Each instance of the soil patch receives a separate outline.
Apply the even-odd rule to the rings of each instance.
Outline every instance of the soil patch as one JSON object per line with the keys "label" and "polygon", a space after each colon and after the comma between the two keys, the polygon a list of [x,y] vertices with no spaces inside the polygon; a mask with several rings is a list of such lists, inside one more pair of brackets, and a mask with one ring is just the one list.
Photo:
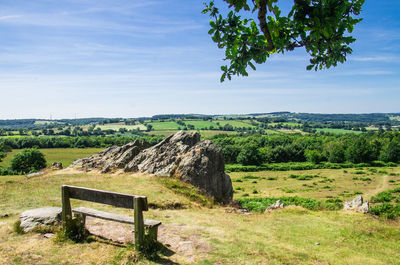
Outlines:
{"label": "soil patch", "polygon": [[[201,228],[192,227],[182,224],[163,224],[159,226],[158,235],[158,241],[174,253],[170,258],[174,260],[180,260],[184,259],[187,263],[192,263],[202,259],[206,258],[209,252],[212,251],[212,247],[208,243],[201,239]],[[86,226],[90,233],[100,237],[112,240],[121,243],[134,243],[134,226],[95,218],[87,217]]]}

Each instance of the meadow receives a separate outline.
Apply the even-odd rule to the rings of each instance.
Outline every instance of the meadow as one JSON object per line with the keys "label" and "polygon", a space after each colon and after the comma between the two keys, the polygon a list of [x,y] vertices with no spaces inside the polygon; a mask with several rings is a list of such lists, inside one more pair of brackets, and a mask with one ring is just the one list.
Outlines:
{"label": "meadow", "polygon": [[[257,212],[247,215],[232,213],[230,207],[217,205],[206,207],[192,200],[177,188],[180,184],[166,185],[169,181],[152,176],[137,174],[132,175],[124,174],[116,175],[76,173],[70,174],[55,171],[45,175],[28,179],[18,176],[3,176],[0,185],[0,207],[9,217],[0,217],[0,264],[161,264],[170,264],[174,262],[178,264],[246,264],[397,264],[400,257],[400,236],[398,220],[387,220],[369,215],[339,211],[315,211],[293,206],[267,213]],[[53,239],[47,239],[36,233],[31,233],[20,235],[13,231],[13,225],[22,211],[29,209],[48,206],[61,206],[60,187],[63,184],[82,186],[147,196],[149,202],[153,205],[149,211],[145,213],[145,218],[159,220],[164,223],[159,236],[164,248],[155,257],[147,258],[136,253],[129,245],[125,247],[100,238],[88,243],[58,242]],[[337,198],[348,200],[361,193],[367,199],[381,191],[400,186],[400,167],[392,168],[376,168],[320,170],[274,172],[238,172],[230,173],[235,191],[233,199],[246,198],[259,198],[271,196],[298,196],[323,200]],[[72,207],[84,206],[132,216],[131,211],[87,202],[72,200]],[[181,249],[179,245],[196,242],[195,250],[188,252]],[[174,246],[166,243],[165,238],[179,237]]]}
{"label": "meadow", "polygon": [[360,131],[356,131],[343,129],[327,128],[317,128],[316,131],[318,133],[322,132],[326,133],[339,134],[344,134],[349,133],[359,134],[363,133]]}
{"label": "meadow", "polygon": [[[312,211],[299,207],[291,207],[267,214],[259,213],[244,215],[229,212],[230,207],[216,206],[208,208],[191,201],[185,196],[168,189],[158,178],[144,175],[102,175],[50,173],[46,175],[34,178],[17,180],[13,177],[7,181],[0,184],[0,207],[9,217],[0,219],[0,264],[7,264],[79,264],[149,264],[175,262],[179,264],[318,264],[396,264],[400,257],[400,234],[397,221],[385,221],[368,215],[348,213],[341,211]],[[13,225],[22,211],[32,208],[61,205],[60,188],[62,184],[76,185],[136,194],[146,195],[149,202],[158,206],[145,213],[145,217],[162,221],[165,227],[162,231],[168,236],[176,236],[177,232],[183,239],[195,234],[197,240],[208,246],[206,251],[198,250],[190,254],[177,251],[172,254],[164,251],[159,253],[157,259],[149,259],[139,256],[134,250],[99,239],[89,243],[57,242],[34,233],[20,235],[13,232]],[[234,187],[241,185],[246,189],[257,188],[263,196],[276,189],[268,184],[275,182],[284,183],[285,175],[297,172],[272,173],[279,175],[270,176],[268,172],[259,172],[252,175],[262,177],[279,177],[275,180],[245,178],[245,175],[233,174]],[[72,207],[84,206],[129,215],[130,211],[81,201],[72,201]],[[367,193],[382,185],[378,180],[366,188],[356,187]],[[290,188],[300,189],[296,182],[303,182],[293,179]],[[173,205],[177,203],[181,205],[181,209],[168,209],[168,205]],[[335,172],[310,172],[314,174],[328,175]],[[317,198],[324,198],[318,193],[306,193]],[[296,194],[303,195],[305,191],[298,190]],[[247,179],[240,183],[238,179]],[[174,247],[164,245],[166,249]],[[236,192],[234,197],[241,197]],[[394,172],[400,171],[395,167]]]}
{"label": "meadow", "polygon": [[[70,165],[75,159],[80,158],[86,157],[92,154],[97,153],[105,148],[44,148],[39,150],[45,155],[48,167],[54,162],[62,162],[63,166],[66,167]],[[7,156],[0,162],[0,166],[4,167],[8,167],[14,155],[22,151],[22,149],[15,149],[8,153],[7,152]]]}

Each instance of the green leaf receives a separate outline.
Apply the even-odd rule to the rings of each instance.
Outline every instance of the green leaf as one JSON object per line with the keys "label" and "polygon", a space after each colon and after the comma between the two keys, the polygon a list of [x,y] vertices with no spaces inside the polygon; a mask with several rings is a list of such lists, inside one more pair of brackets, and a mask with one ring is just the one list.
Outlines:
{"label": "green leaf", "polygon": [[249,61],[248,63],[253,70],[256,70],[256,68],[253,63]]}

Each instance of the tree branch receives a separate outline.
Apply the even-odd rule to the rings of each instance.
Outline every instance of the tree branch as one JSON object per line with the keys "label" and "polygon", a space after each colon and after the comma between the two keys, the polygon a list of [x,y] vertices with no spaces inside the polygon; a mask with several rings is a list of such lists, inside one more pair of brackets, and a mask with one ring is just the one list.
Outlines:
{"label": "tree branch", "polygon": [[266,21],[267,5],[267,0],[260,0],[259,3],[260,7],[259,5],[258,18],[260,23],[259,25],[263,33],[267,40],[267,51],[271,51],[275,49],[268,26]]}

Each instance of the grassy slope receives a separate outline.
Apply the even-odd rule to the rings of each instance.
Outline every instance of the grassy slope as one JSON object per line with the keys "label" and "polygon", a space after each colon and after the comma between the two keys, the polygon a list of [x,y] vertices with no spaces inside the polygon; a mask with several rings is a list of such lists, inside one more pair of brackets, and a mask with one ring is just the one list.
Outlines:
{"label": "grassy slope", "polygon": [[[47,166],[51,165],[51,163],[56,162],[62,162],[64,167],[69,166],[75,159],[80,158],[86,157],[92,154],[94,154],[104,149],[105,148],[86,148],[82,149],[72,148],[51,148],[47,149],[39,149],[44,154],[47,161]],[[11,152],[7,153],[7,155],[1,163],[0,161],[0,166],[7,167],[15,154],[22,151],[22,149],[16,149]]]}
{"label": "grassy slope", "polygon": [[[374,196],[383,185],[387,185],[392,189],[400,186],[400,167],[396,168],[372,168],[378,172],[372,172],[366,168],[362,170],[356,169],[324,169],[297,171],[276,172],[270,171],[248,173],[240,172],[234,172],[230,173],[235,191],[234,198],[242,197],[247,193],[251,197],[264,197],[268,196],[272,197],[283,196],[296,196],[325,200],[331,198],[339,198],[347,201],[349,197],[353,197],[357,194],[363,194],[369,196]],[[289,177],[293,174],[302,176],[307,175],[317,175],[320,177],[315,177],[309,180],[300,180]],[[397,175],[395,176],[389,176],[381,170],[386,170],[388,174]],[[395,182],[382,182],[385,178]],[[255,178],[245,178],[250,175]],[[252,193],[255,189],[258,193]],[[359,173],[364,172],[364,174],[354,174]]]}
{"label": "grassy slope", "polygon": [[[201,264],[396,264],[400,258],[400,239],[399,222],[386,222],[367,215],[346,213],[341,211],[331,212],[312,212],[297,208],[291,208],[267,214],[239,215],[225,212],[225,208],[217,207],[210,209],[193,205],[184,210],[149,210],[144,217],[159,220],[166,224],[176,224],[188,227],[187,233],[197,233],[201,239],[210,243],[213,248],[206,259],[197,261]],[[188,199],[173,193],[160,184],[155,177],[118,175],[119,176],[75,174],[71,175],[44,176],[27,180],[12,178],[10,183],[0,184],[0,209],[12,216],[0,219],[0,264],[8,263],[23,264],[29,263],[46,264],[58,264],[62,263],[75,264],[109,264],[122,249],[114,245],[96,242],[80,244],[67,243],[60,245],[49,239],[44,239],[36,234],[18,235],[12,232],[12,225],[18,218],[18,214],[27,209],[39,207],[61,205],[60,192],[60,184],[69,184],[143,195],[147,195],[150,202],[161,204],[172,202],[180,202],[190,206]],[[78,201],[72,201],[73,207],[84,206],[126,214],[132,214],[127,210]],[[185,264],[185,257],[174,255],[164,258]],[[264,185],[266,190],[273,181],[262,180],[258,185]],[[289,172],[272,172],[279,175],[277,179],[283,179]],[[148,260],[142,260],[138,263],[147,264]],[[239,177],[232,173],[234,179]]]}

